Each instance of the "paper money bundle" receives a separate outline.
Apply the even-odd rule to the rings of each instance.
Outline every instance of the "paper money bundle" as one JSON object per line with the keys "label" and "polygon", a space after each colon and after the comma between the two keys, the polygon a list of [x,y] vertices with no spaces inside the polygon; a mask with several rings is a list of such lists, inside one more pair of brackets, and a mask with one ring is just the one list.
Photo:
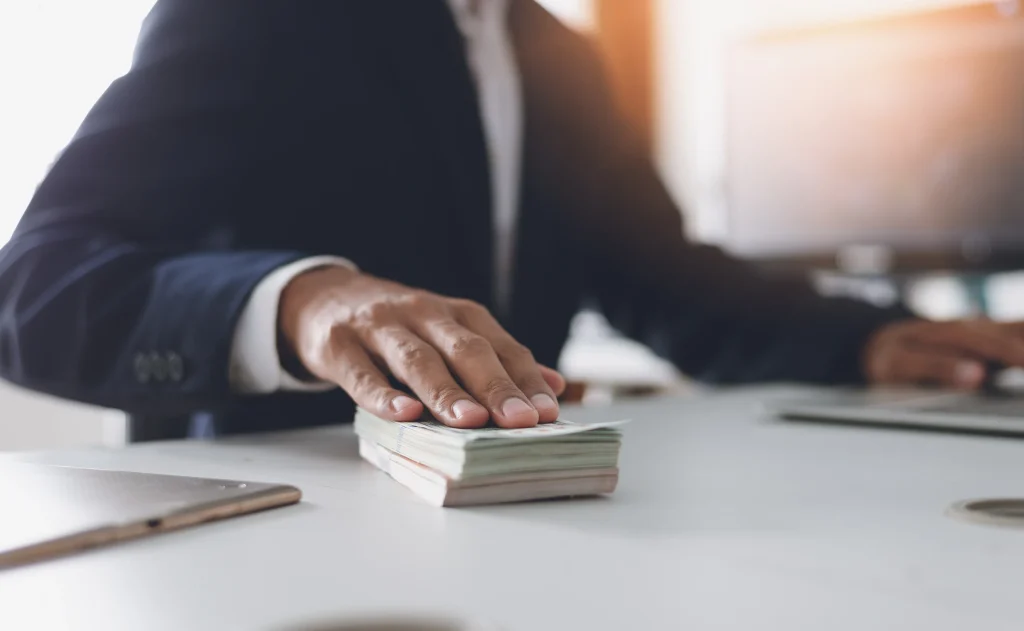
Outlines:
{"label": "paper money bundle", "polygon": [[510,502],[550,498],[613,493],[618,479],[618,458],[621,441],[620,422],[584,425],[563,420],[531,428],[517,429],[484,428],[468,430],[451,428],[432,421],[402,423],[381,419],[361,409],[356,413],[355,430],[360,440],[360,455],[434,506],[450,506]]}

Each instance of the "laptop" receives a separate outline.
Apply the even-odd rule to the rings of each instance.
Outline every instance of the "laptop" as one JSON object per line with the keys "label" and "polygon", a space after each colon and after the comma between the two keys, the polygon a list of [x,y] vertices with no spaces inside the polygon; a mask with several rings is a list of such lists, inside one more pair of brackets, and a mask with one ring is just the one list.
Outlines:
{"label": "laptop", "polygon": [[94,547],[295,503],[301,499],[301,492],[293,486],[53,466],[0,461],[0,570]]}
{"label": "laptop", "polygon": [[774,403],[771,407],[775,413],[786,419],[860,424],[1007,435],[1024,435],[1024,390],[1017,388],[999,388],[993,387],[977,393],[948,392],[917,389],[881,389],[838,391],[827,395]]}

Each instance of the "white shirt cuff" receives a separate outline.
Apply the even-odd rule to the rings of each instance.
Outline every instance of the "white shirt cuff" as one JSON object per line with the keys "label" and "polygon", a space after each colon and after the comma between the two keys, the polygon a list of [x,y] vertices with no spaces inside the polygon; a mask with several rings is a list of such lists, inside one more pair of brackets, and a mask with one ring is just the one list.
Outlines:
{"label": "white shirt cuff", "polygon": [[281,390],[314,392],[329,390],[336,385],[320,381],[308,382],[297,379],[291,375],[282,367],[277,347],[279,301],[282,291],[293,278],[314,268],[328,266],[339,266],[358,269],[351,261],[340,257],[328,256],[318,256],[300,260],[276,269],[265,277],[256,287],[250,296],[235,329],[229,367],[229,378],[232,391],[241,394],[266,394]]}

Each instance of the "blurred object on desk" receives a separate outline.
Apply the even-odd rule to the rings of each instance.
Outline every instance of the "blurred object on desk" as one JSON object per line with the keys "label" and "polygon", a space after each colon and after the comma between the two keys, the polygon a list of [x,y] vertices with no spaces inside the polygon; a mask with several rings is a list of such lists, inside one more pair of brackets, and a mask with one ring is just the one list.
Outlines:
{"label": "blurred object on desk", "polygon": [[613,329],[600,313],[585,310],[580,312],[573,321],[569,340],[561,356],[560,369],[570,383],[565,400],[595,405],[606,404],[621,398],[667,393],[678,394],[696,393],[700,388],[680,373],[671,363],[657,356],[643,344],[627,339]]}

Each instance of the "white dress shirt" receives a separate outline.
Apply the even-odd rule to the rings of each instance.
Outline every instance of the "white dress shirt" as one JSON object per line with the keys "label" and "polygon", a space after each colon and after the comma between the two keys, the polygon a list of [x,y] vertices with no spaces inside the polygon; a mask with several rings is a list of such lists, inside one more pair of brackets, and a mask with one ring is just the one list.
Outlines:
{"label": "white dress shirt", "polygon": [[[447,0],[456,22],[465,40],[468,63],[475,83],[490,163],[495,254],[494,259],[496,294],[499,310],[506,310],[511,296],[518,211],[523,119],[520,80],[511,39],[507,29],[508,0]],[[356,266],[353,262],[335,256],[319,256],[301,260],[277,269],[262,280],[253,291],[237,324],[233,341],[229,373],[231,386],[234,391],[246,394],[260,394],[283,390],[322,390],[334,387],[330,384],[298,381],[282,368],[277,349],[277,327],[279,299],[284,287],[297,275],[314,268],[330,265]]]}

